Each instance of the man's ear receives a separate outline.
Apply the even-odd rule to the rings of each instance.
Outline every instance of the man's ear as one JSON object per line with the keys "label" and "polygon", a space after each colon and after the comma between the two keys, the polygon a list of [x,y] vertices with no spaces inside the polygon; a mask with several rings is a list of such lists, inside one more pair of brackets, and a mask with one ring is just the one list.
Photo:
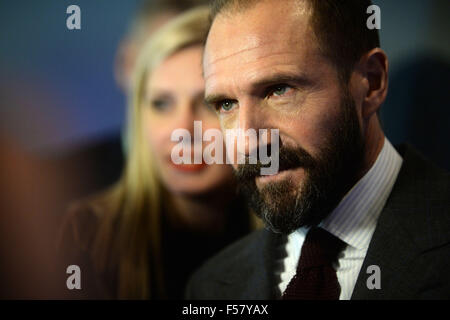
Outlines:
{"label": "man's ear", "polygon": [[363,77],[364,89],[364,95],[362,103],[362,115],[363,119],[367,120],[375,113],[376,113],[384,102],[386,98],[388,90],[388,68],[389,68],[387,56],[384,51],[379,48],[375,48],[363,55],[358,64],[358,69]]}

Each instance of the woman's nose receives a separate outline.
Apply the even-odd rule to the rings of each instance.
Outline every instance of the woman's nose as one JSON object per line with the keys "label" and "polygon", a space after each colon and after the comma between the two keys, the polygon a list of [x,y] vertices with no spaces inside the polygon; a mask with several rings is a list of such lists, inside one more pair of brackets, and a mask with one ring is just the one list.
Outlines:
{"label": "woman's nose", "polygon": [[176,128],[188,130],[193,136],[194,132],[194,121],[197,120],[195,116],[195,110],[192,104],[188,101],[185,101],[179,105],[177,109],[178,109],[178,111],[175,117],[176,117]]}

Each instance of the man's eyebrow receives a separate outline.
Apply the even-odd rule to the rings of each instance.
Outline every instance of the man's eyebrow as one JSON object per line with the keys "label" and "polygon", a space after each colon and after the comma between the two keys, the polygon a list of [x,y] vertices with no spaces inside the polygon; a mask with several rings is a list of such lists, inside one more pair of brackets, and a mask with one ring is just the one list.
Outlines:
{"label": "man's eyebrow", "polygon": [[207,95],[204,100],[207,105],[213,105],[224,100],[230,100],[230,98],[223,94],[209,94],[211,95]]}
{"label": "man's eyebrow", "polygon": [[251,85],[251,89],[258,89],[262,87],[286,83],[294,83],[299,85],[303,85],[307,86],[311,83],[304,74],[300,74],[278,73],[280,74],[275,74],[263,77],[255,81]]}
{"label": "man's eyebrow", "polygon": [[[274,85],[286,83],[286,84],[293,83],[299,85],[306,86],[311,85],[311,81],[304,75],[302,74],[280,73],[271,75],[265,76],[251,83],[250,88],[251,91],[258,91],[262,88]],[[204,100],[207,105],[213,105],[224,100],[234,100],[228,96],[224,94],[218,94],[210,94],[206,96]]]}

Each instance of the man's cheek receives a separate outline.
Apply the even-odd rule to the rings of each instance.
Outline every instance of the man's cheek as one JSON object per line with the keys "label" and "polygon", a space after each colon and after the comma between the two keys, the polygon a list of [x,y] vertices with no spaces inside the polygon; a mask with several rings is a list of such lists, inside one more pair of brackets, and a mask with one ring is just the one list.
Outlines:
{"label": "man's cheek", "polygon": [[224,132],[227,130],[233,130],[238,129],[239,121],[238,116],[238,112],[239,111],[235,110],[234,111],[227,113],[223,114],[219,114],[219,118],[220,124],[221,127]]}
{"label": "man's cheek", "polygon": [[336,125],[335,121],[328,117],[324,115],[323,117],[312,119],[304,125],[298,128],[297,132],[294,132],[292,135],[297,145],[302,147],[307,153],[315,159],[320,158],[324,146],[329,145],[330,141],[334,139],[333,133]]}

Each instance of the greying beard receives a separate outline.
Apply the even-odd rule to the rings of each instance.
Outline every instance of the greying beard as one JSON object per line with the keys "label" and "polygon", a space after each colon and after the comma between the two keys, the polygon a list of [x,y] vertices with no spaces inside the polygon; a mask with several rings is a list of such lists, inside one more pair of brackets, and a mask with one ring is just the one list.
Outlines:
{"label": "greying beard", "polygon": [[282,146],[280,148],[280,170],[303,168],[306,174],[303,182],[300,186],[288,179],[280,182],[270,183],[259,191],[254,180],[259,176],[260,165],[241,164],[235,173],[240,183],[240,189],[248,198],[250,205],[258,216],[262,219],[268,228],[277,233],[288,234],[301,227],[317,225],[330,214],[344,196],[356,182],[357,176],[361,168],[364,154],[364,144],[354,102],[347,89],[341,100],[341,113],[336,122],[336,127],[331,130],[331,140],[321,150],[319,158],[315,159],[300,147],[294,149]]}

